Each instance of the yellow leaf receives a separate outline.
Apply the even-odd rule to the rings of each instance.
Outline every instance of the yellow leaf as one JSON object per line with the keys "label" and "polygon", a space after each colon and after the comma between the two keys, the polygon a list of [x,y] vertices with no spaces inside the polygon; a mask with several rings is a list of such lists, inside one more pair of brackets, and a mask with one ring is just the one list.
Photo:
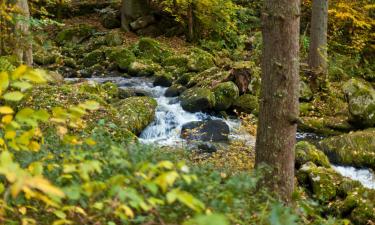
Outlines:
{"label": "yellow leaf", "polygon": [[18,211],[23,215],[25,215],[27,211],[26,207],[23,206],[19,208]]}
{"label": "yellow leaf", "polygon": [[38,152],[40,149],[40,145],[39,143],[35,141],[31,141],[29,145],[30,146],[28,146],[31,151]]}
{"label": "yellow leaf", "polygon": [[11,123],[13,119],[13,116],[11,115],[5,115],[7,116],[3,116],[2,119],[2,123],[7,124]]}
{"label": "yellow leaf", "polygon": [[12,78],[13,80],[17,80],[27,71],[27,67],[26,65],[22,65],[20,66],[16,69],[15,69],[12,74]]}
{"label": "yellow leaf", "polygon": [[6,90],[8,88],[9,84],[9,76],[7,72],[0,72],[0,91]]}
{"label": "yellow leaf", "polygon": [[16,132],[12,130],[9,130],[5,132],[5,134],[4,138],[7,139],[14,139],[16,136]]}
{"label": "yellow leaf", "polygon": [[0,109],[0,114],[13,114],[14,112],[12,108],[7,106],[1,106]]}
{"label": "yellow leaf", "polygon": [[54,186],[47,180],[41,177],[34,177],[32,181],[32,186],[36,188],[49,195],[51,195],[59,197],[64,197],[65,195],[63,191],[62,191],[58,188]]}

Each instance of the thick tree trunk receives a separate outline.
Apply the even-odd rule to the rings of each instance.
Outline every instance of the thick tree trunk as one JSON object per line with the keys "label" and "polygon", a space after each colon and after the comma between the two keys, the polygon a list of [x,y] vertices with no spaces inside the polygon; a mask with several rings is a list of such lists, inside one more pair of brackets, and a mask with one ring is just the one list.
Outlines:
{"label": "thick tree trunk", "polygon": [[149,14],[150,11],[149,0],[122,0],[121,19],[121,24],[123,29],[127,31],[130,31],[130,23],[140,17]]}
{"label": "thick tree trunk", "polygon": [[308,60],[309,67],[311,87],[316,90],[320,87],[319,81],[323,81],[326,79],[327,71],[327,32],[328,10],[328,0],[313,0],[311,21],[310,40],[310,46]]}
{"label": "thick tree trunk", "polygon": [[18,13],[17,19],[15,25],[16,40],[15,41],[14,54],[18,57],[19,61],[25,64],[30,66],[33,64],[32,45],[30,38],[30,30],[29,25],[30,13],[29,9],[28,2],[27,0],[17,0],[16,5]]}
{"label": "thick tree trunk", "polygon": [[263,45],[262,68],[262,76],[260,106],[259,121],[257,133],[256,148],[256,166],[258,167],[264,164],[271,166],[272,176],[264,179],[265,184],[280,195],[282,199],[288,202],[291,198],[292,193],[294,189],[294,147],[296,140],[296,123],[298,119],[299,71],[299,48],[300,0],[265,0],[264,4],[263,21]]}
{"label": "thick tree trunk", "polygon": [[187,10],[188,10],[187,14],[188,18],[188,36],[187,40],[190,42],[193,42],[194,40],[194,18],[193,9],[193,5],[194,4],[190,3]]}

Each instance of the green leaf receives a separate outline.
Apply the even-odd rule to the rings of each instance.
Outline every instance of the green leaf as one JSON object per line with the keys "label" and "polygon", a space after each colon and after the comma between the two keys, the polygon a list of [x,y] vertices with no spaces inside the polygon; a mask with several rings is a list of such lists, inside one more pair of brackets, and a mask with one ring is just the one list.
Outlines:
{"label": "green leaf", "polygon": [[95,110],[99,109],[99,105],[100,107],[99,103],[95,102],[97,101],[92,101],[90,100],[88,101],[87,101],[79,105],[81,107],[88,110]]}
{"label": "green leaf", "polygon": [[7,89],[9,85],[9,76],[7,72],[1,72],[0,75],[0,91],[3,91]]}
{"label": "green leaf", "polygon": [[21,92],[17,91],[12,91],[14,92],[9,92],[5,94],[4,94],[3,98],[8,101],[20,101],[24,96]]}
{"label": "green leaf", "polygon": [[31,88],[32,86],[33,85],[28,82],[22,81],[17,81],[19,82],[15,82],[11,84],[11,86],[19,89],[22,91],[24,91]]}
{"label": "green leaf", "polygon": [[211,214],[209,215],[198,215],[191,219],[182,224],[184,225],[229,225],[229,223],[225,216],[218,214]]}

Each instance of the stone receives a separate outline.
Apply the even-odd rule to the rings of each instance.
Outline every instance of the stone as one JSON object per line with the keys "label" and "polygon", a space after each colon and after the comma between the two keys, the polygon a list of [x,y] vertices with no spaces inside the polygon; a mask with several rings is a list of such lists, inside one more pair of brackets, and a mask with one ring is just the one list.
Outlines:
{"label": "stone", "polygon": [[104,52],[98,49],[99,50],[95,50],[85,55],[83,59],[83,63],[85,67],[90,67],[96,64],[100,63],[104,60],[105,56]]}
{"label": "stone", "polygon": [[304,164],[308,162],[313,162],[315,165],[320,166],[327,168],[330,168],[330,163],[326,155],[321,151],[316,148],[316,146],[305,141],[301,141],[296,144],[295,149],[295,160],[296,168],[299,168]]}
{"label": "stone", "polygon": [[228,135],[229,137],[230,131],[229,127],[224,121],[218,120],[211,120],[207,121],[198,121],[190,122],[186,124],[183,125],[181,131],[181,137],[188,140],[210,141],[215,142],[225,142],[229,140]]}
{"label": "stone", "polygon": [[319,143],[321,148],[330,159],[334,163],[349,165],[356,167],[365,167],[375,169],[375,129],[367,129],[369,130],[358,131],[345,134],[338,136],[331,137],[324,139]]}
{"label": "stone", "polygon": [[161,68],[159,64],[155,63],[150,60],[141,60],[137,59],[129,65],[128,71],[129,75],[134,76],[150,76],[154,75],[157,71],[161,70]]}
{"label": "stone", "polygon": [[257,115],[259,106],[258,103],[258,99],[256,96],[249,94],[245,94],[240,96],[233,102],[233,106],[232,106],[236,111],[245,113],[250,114],[252,113]]}
{"label": "stone", "polygon": [[95,33],[96,29],[93,27],[84,24],[80,24],[78,25],[70,28],[64,29],[60,32],[58,33],[56,37],[56,41],[61,45],[70,44],[76,45],[81,43],[85,40],[89,38]]}
{"label": "stone", "polygon": [[136,20],[130,23],[130,25],[131,29],[136,31],[137,30],[144,28],[145,28],[151,24],[155,23],[156,21],[155,17],[152,15],[145,15],[140,17]]}
{"label": "stone", "polygon": [[215,101],[216,103],[214,109],[218,111],[224,111],[230,108],[235,100],[239,97],[239,90],[238,88],[233,82],[229,81],[230,82],[226,82],[218,84],[213,90],[215,97]]}
{"label": "stone", "polygon": [[155,86],[169,87],[171,86],[173,82],[173,78],[171,74],[167,73],[163,73],[161,74],[157,74],[155,77],[153,84]]}
{"label": "stone", "polygon": [[215,97],[213,93],[209,89],[205,88],[192,88],[183,92],[180,97],[181,103],[182,108],[187,111],[191,112],[206,111],[214,108],[215,106]]}
{"label": "stone", "polygon": [[121,28],[121,14],[119,10],[114,9],[110,7],[108,7],[99,11],[100,15],[100,21],[103,27],[109,29]]}
{"label": "stone", "polygon": [[110,61],[115,62],[115,63],[119,69],[123,71],[127,71],[132,63],[135,62],[136,58],[133,52],[129,50],[126,48],[121,48],[113,47],[115,48],[111,48],[105,51],[106,57],[109,58]]}
{"label": "stone", "polygon": [[214,59],[214,57],[209,53],[201,49],[197,48],[193,48],[190,52],[191,52],[189,56],[188,63],[187,65],[189,70],[192,72],[201,72],[205,70],[215,66]]}
{"label": "stone", "polygon": [[352,123],[358,127],[371,127],[375,126],[375,91],[373,87],[369,84],[353,78],[345,83],[343,87],[344,92],[346,96],[347,101],[349,105],[349,110],[351,117]]}
{"label": "stone", "polygon": [[166,97],[176,97],[181,95],[186,89],[186,87],[179,85],[173,85],[167,89],[164,95]]}
{"label": "stone", "polygon": [[135,51],[134,51],[137,56],[142,58],[149,59],[156,62],[160,62],[165,58],[169,56],[169,52],[162,48],[159,42],[151,38],[141,38],[137,44],[136,47]]}

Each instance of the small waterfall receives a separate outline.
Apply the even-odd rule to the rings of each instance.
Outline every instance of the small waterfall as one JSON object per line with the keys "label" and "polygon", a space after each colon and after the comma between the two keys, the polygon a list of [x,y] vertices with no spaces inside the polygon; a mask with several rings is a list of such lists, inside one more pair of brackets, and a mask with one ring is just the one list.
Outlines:
{"label": "small waterfall", "polygon": [[375,174],[373,173],[368,169],[357,169],[353,167],[343,166],[332,166],[334,170],[335,170],[342,175],[349,178],[353,180],[359,181],[363,186],[368,188],[371,189],[375,189]]}

